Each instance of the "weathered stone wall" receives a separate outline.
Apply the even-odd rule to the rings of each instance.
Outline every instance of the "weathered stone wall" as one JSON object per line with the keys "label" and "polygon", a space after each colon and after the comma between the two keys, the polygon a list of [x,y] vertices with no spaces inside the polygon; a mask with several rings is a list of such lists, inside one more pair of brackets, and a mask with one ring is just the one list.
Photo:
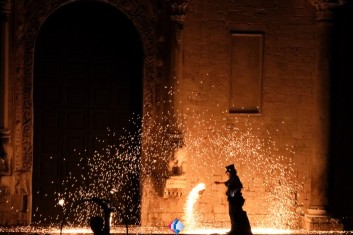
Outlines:
{"label": "weathered stone wall", "polygon": [[[315,47],[317,43],[315,9],[307,0],[278,1],[272,0],[255,1],[239,0],[208,0],[192,1],[181,31],[181,53],[177,64],[180,68],[177,81],[173,81],[173,60],[169,61],[168,41],[173,37],[167,23],[160,23],[167,14],[152,10],[153,4],[134,1],[130,5],[123,1],[108,1],[130,16],[141,35],[146,55],[144,67],[145,71],[144,104],[149,113],[161,115],[161,111],[173,110],[172,123],[179,125],[174,129],[180,131],[183,144],[174,154],[176,170],[169,172],[172,177],[168,178],[155,171],[142,176],[141,225],[166,227],[175,218],[179,218],[190,229],[193,225],[229,227],[228,207],[225,195],[225,186],[213,185],[213,181],[223,181],[227,179],[224,169],[226,165],[234,163],[244,187],[243,192],[246,202],[244,206],[253,227],[268,226],[277,227],[300,227],[300,218],[309,206],[310,194],[310,162],[315,154],[315,118],[319,115],[315,100],[315,69],[317,57]],[[28,10],[25,15],[24,3],[18,2],[14,10],[18,18],[13,20],[16,24],[12,33],[14,44],[11,65],[11,85],[13,93],[9,101],[14,106],[10,114],[14,156],[11,160],[11,171],[4,172],[0,177],[0,224],[25,224],[30,221],[31,207],[31,191],[32,143],[32,108],[31,103],[34,41],[40,26],[52,11],[68,1],[44,1],[47,5],[42,5],[36,1],[28,1],[33,10],[40,6],[40,11],[32,13]],[[261,33],[263,37],[261,104],[260,113],[229,113],[231,64],[232,32],[247,33]],[[196,194],[191,216],[187,218],[185,207],[190,193],[201,182],[207,187]],[[164,164],[172,159],[172,153],[166,157],[162,155],[148,162],[144,168],[154,168],[153,164]],[[138,3],[145,7],[136,10]],[[31,22],[25,21],[29,14]]]}
{"label": "weathered stone wall", "polygon": [[[258,167],[259,164],[282,165],[275,170],[287,172],[289,179],[297,183],[298,188],[289,196],[295,201],[297,213],[304,212],[308,206],[310,193],[310,159],[314,153],[313,116],[317,115],[314,111],[314,82],[313,73],[315,65],[315,11],[308,1],[301,0],[289,1],[228,1],[195,1],[184,23],[183,38],[182,76],[176,85],[176,109],[188,135],[185,145],[187,170],[185,174],[187,185],[181,198],[158,198],[151,196],[150,204],[146,209],[146,224],[151,225],[167,225],[174,217],[183,218],[187,194],[198,184],[202,182],[208,185],[195,205],[201,216],[200,220],[207,224],[229,227],[228,207],[225,195],[225,187],[210,185],[214,180],[227,180],[223,167],[234,162],[244,185],[243,193],[246,200],[244,208],[247,212],[253,226],[273,225],[288,226],[282,221],[274,221],[280,218],[271,215],[275,209],[277,215],[286,217],[267,201],[275,187],[264,183],[270,177],[277,178],[268,171],[271,166]],[[262,108],[260,114],[241,114],[229,113],[229,103],[231,63],[231,32],[264,33],[263,50]],[[246,139],[255,145],[241,146]],[[254,144],[257,141],[264,141],[268,144]],[[296,220],[290,226],[300,226]],[[254,154],[243,153],[251,150],[255,150]],[[230,143],[235,146],[229,148]],[[259,149],[253,149],[256,145]]]}

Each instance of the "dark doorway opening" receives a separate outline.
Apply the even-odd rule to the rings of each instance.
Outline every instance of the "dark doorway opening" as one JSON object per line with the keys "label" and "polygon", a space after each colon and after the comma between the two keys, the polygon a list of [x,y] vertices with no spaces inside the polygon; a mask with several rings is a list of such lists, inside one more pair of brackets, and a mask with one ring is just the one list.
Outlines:
{"label": "dark doorway opening", "polygon": [[[63,6],[51,15],[42,26],[36,42],[34,69],[34,117],[33,178],[32,223],[51,224],[59,222],[63,214],[63,207],[58,204],[59,195],[75,195],[76,198],[66,199],[65,205],[83,197],[95,196],[106,197],[102,191],[114,189],[117,194],[115,198],[124,204],[123,213],[129,224],[139,224],[140,218],[139,174],[137,166],[139,162],[139,141],[127,141],[128,148],[133,150],[133,158],[118,158],[115,153],[120,150],[105,150],[106,146],[117,145],[120,137],[129,133],[138,133],[141,127],[142,101],[142,76],[143,52],[139,35],[129,19],[118,10],[108,4],[91,1],[80,1]],[[97,181],[102,186],[97,188],[98,192],[94,192],[95,182],[108,172],[118,182],[124,182],[117,189],[109,179],[105,182]],[[98,170],[89,170],[90,160],[97,155],[106,155],[97,162]],[[134,171],[126,174],[110,167],[116,164],[120,168],[132,167]],[[85,187],[91,187],[91,191],[77,193]],[[105,157],[110,163],[101,164]]]}

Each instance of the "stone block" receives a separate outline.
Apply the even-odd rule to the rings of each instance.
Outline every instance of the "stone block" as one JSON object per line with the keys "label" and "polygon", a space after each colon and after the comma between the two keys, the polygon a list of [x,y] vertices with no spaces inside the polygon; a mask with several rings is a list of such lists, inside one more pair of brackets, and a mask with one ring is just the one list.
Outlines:
{"label": "stone block", "polygon": [[305,214],[303,218],[303,226],[305,230],[314,231],[341,231],[343,230],[343,226],[338,219],[333,218],[327,215],[315,215]]}

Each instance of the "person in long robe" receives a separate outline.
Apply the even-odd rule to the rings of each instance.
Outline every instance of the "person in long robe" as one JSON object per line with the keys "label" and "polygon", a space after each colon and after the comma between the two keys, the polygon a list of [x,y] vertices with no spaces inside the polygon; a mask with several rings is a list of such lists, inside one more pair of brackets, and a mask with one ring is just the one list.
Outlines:
{"label": "person in long robe", "polygon": [[223,182],[217,181],[213,182],[216,184],[224,184],[227,188],[226,192],[229,208],[229,214],[231,225],[231,230],[227,233],[230,235],[252,235],[251,227],[246,213],[242,208],[244,204],[245,200],[242,195],[241,189],[242,191],[243,186],[237,174],[237,170],[235,168],[234,164],[226,166],[226,172],[228,175],[228,180]]}

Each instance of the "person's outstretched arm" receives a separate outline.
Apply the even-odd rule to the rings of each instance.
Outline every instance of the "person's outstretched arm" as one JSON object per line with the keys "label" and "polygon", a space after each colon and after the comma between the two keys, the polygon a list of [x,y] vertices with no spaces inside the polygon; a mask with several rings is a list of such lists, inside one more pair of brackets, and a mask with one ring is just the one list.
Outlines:
{"label": "person's outstretched arm", "polygon": [[214,181],[215,184],[225,184],[227,182],[225,181]]}

